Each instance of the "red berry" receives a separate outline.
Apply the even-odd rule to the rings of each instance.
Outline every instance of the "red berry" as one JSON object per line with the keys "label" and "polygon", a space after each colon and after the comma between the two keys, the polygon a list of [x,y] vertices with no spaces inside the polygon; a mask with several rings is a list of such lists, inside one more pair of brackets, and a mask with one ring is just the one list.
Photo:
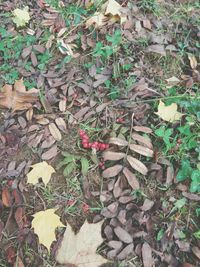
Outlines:
{"label": "red berry", "polygon": [[106,144],[102,143],[100,147],[101,152],[102,151],[106,149]]}
{"label": "red berry", "polygon": [[119,123],[123,123],[124,122],[124,118],[119,118],[115,120],[117,121],[115,122]]}
{"label": "red berry", "polygon": [[85,131],[83,130],[79,130],[79,134],[81,138],[85,133]]}
{"label": "red berry", "polygon": [[91,148],[92,147],[92,143],[88,143],[88,147]]}
{"label": "red berry", "polygon": [[89,144],[87,143],[83,143],[83,148],[89,148]]}
{"label": "red berry", "polygon": [[87,134],[83,134],[82,137],[83,140],[89,140],[89,138]]}

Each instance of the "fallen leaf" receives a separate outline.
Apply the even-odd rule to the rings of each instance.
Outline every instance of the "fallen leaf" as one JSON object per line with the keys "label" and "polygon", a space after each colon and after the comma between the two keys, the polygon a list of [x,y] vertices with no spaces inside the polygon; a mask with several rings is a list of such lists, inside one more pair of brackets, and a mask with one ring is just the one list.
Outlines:
{"label": "fallen leaf", "polygon": [[115,152],[109,151],[107,151],[103,153],[104,162],[105,161],[107,160],[116,161],[124,158],[126,154],[125,153]]}
{"label": "fallen leaf", "polygon": [[133,169],[137,170],[139,172],[144,175],[146,175],[148,171],[147,167],[140,161],[138,159],[134,158],[131,156],[127,156],[127,160]]}
{"label": "fallen leaf", "polygon": [[2,87],[2,89],[0,93],[0,106],[1,108],[5,108],[12,109],[12,113],[13,112],[20,110],[24,110],[29,109],[32,107],[32,103],[36,102],[38,99],[38,95],[39,91],[38,90],[34,88],[29,90],[27,92],[23,83],[23,79],[15,82],[14,87],[10,85],[6,84]]}
{"label": "fallen leaf", "polygon": [[111,137],[113,138],[110,138],[109,143],[114,144],[120,146],[127,146],[128,144],[128,142],[126,140],[115,137]]}
{"label": "fallen leaf", "polygon": [[154,201],[148,200],[150,199],[145,199],[143,205],[141,206],[141,210],[146,211],[150,210],[153,206],[154,205]]}
{"label": "fallen leaf", "polygon": [[18,27],[22,27],[26,25],[30,20],[30,16],[28,12],[28,6],[27,6],[22,9],[18,9],[18,8],[13,11],[13,15],[14,15],[13,21],[16,25]]}
{"label": "fallen leaf", "polygon": [[49,209],[47,210],[38,212],[33,215],[34,218],[32,222],[32,228],[34,228],[34,233],[37,234],[37,235],[39,239],[39,243],[42,244],[50,251],[50,247],[53,241],[56,240],[55,231],[56,228],[59,227],[65,227],[61,222],[59,216],[55,214],[56,209]]}
{"label": "fallen leaf", "polygon": [[58,150],[57,145],[52,146],[49,150],[48,150],[42,154],[41,158],[43,159],[41,160],[49,160],[53,158],[58,154]]}
{"label": "fallen leaf", "polygon": [[125,16],[124,17],[122,12],[121,9],[122,11],[122,6],[117,2],[114,0],[108,0],[106,4],[107,4],[106,11],[105,10],[105,15],[107,15],[111,14],[113,16],[118,16],[120,18],[120,22],[123,23],[127,21],[127,18]]}
{"label": "fallen leaf", "polygon": [[67,126],[63,118],[59,117],[58,119],[57,117],[55,121],[58,127],[61,131],[66,132],[67,128]]}
{"label": "fallen leaf", "polygon": [[119,239],[121,241],[125,243],[131,243],[133,240],[130,234],[125,230],[121,227],[119,226],[117,226],[114,230],[114,231],[116,235]]}
{"label": "fallen leaf", "polygon": [[152,133],[152,131],[149,127],[141,126],[134,126],[133,129],[138,132],[151,133]]}
{"label": "fallen leaf", "polygon": [[5,186],[2,190],[2,199],[3,205],[7,207],[11,207],[12,205],[12,197],[10,192],[8,188],[6,187]]}
{"label": "fallen leaf", "polygon": [[175,103],[170,104],[172,105],[167,106],[160,100],[158,108],[158,112],[155,112],[155,114],[156,114],[161,118],[166,121],[170,122],[174,122],[175,121],[180,120],[183,115],[183,114],[177,111],[177,104]]}
{"label": "fallen leaf", "polygon": [[196,246],[194,246],[193,248],[192,246],[192,251],[196,257],[200,260],[200,248]]}
{"label": "fallen leaf", "polygon": [[39,178],[41,178],[45,185],[46,186],[49,181],[51,177],[52,173],[55,173],[55,171],[53,167],[46,162],[44,160],[43,162],[35,164],[30,167],[34,168],[27,174],[27,179],[28,177],[27,183],[30,183],[34,185],[37,183],[38,183]]}
{"label": "fallen leaf", "polygon": [[136,133],[133,133],[132,136],[133,140],[135,140],[139,142],[137,143],[141,143],[150,149],[154,148],[153,147],[153,146],[149,138],[147,137],[142,136]]}
{"label": "fallen leaf", "polygon": [[86,28],[88,28],[93,25],[94,25],[95,28],[99,28],[105,25],[105,23],[107,19],[107,17],[101,13],[100,12],[96,12],[92,17],[87,20],[85,24],[86,24]]}
{"label": "fallen leaf", "polygon": [[145,267],[152,267],[154,265],[154,261],[152,255],[152,250],[148,243],[145,242],[142,247],[142,251],[143,265]]}
{"label": "fallen leaf", "polygon": [[24,267],[24,265],[21,258],[20,258],[18,255],[15,263],[13,267]]}
{"label": "fallen leaf", "polygon": [[151,52],[159,54],[163,56],[166,56],[166,53],[164,45],[156,44],[155,45],[151,45],[148,47],[147,48],[147,52]]}
{"label": "fallen leaf", "polygon": [[173,76],[171,78],[165,79],[167,83],[168,87],[169,88],[170,88],[180,83],[180,81],[177,77]]}
{"label": "fallen leaf", "polygon": [[67,225],[61,245],[57,252],[56,259],[60,264],[73,265],[79,267],[98,267],[105,263],[109,262],[100,255],[96,254],[97,247],[104,241],[101,235],[101,228],[104,221],[94,224],[89,224],[87,221],[83,224],[79,232],[75,235],[70,225]]}
{"label": "fallen leaf", "polygon": [[134,190],[138,189],[140,188],[139,183],[136,177],[129,169],[125,167],[123,170],[123,174],[124,174],[129,184],[132,188]]}
{"label": "fallen leaf", "polygon": [[195,56],[193,55],[188,55],[188,58],[190,62],[190,65],[192,69],[196,69],[197,65],[197,61]]}
{"label": "fallen leaf", "polygon": [[117,255],[117,259],[120,260],[124,260],[128,258],[133,255],[135,255],[134,251],[134,247],[133,243],[132,243],[128,245]]}
{"label": "fallen leaf", "polygon": [[145,19],[141,22],[143,22],[143,27],[149,30],[151,30],[152,26],[151,28],[151,24],[150,20],[146,19]]}
{"label": "fallen leaf", "polygon": [[49,126],[49,130],[51,134],[54,138],[55,140],[60,141],[62,138],[61,134],[59,130],[55,124],[54,123],[50,123]]}
{"label": "fallen leaf", "polygon": [[131,150],[136,152],[142,155],[149,157],[153,157],[153,150],[150,149],[146,147],[139,145],[134,144],[130,144],[130,148]]}
{"label": "fallen leaf", "polygon": [[108,168],[103,171],[102,175],[104,178],[108,178],[113,177],[119,174],[120,170],[121,171],[123,167],[122,165],[116,165],[112,167],[110,167]]}

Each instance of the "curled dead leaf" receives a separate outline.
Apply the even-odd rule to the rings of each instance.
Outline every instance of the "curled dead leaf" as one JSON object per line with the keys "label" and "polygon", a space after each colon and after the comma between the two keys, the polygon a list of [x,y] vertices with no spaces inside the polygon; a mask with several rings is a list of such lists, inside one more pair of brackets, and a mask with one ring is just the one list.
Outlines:
{"label": "curled dead leaf", "polygon": [[115,152],[109,151],[107,151],[103,153],[103,157],[105,161],[108,160],[115,161],[120,160],[124,158],[126,154],[125,153]]}
{"label": "curled dead leaf", "polygon": [[127,156],[127,160],[133,169],[137,170],[139,172],[144,175],[146,175],[148,171],[147,167],[140,161],[138,159],[134,158],[131,156]]}
{"label": "curled dead leaf", "polygon": [[102,174],[104,178],[108,178],[113,177],[119,174],[123,167],[122,165],[116,165],[112,167],[110,167],[104,170]]}

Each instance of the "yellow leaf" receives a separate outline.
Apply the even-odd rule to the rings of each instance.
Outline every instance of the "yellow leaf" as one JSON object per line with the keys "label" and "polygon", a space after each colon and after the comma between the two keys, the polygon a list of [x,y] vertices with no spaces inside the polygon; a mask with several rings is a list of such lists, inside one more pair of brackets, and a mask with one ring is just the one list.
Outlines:
{"label": "yellow leaf", "polygon": [[26,23],[28,23],[30,19],[30,16],[28,12],[28,7],[26,7],[28,6],[24,7],[24,9],[18,9],[18,8],[13,11],[13,15],[14,15],[13,21],[16,25],[18,27],[22,27],[26,25]]}
{"label": "yellow leaf", "polygon": [[55,214],[56,209],[47,209],[49,210],[37,212],[33,216],[34,218],[32,222],[32,228],[34,228],[34,233],[38,235],[40,245],[41,244],[43,244],[50,252],[50,247],[53,241],[56,240],[55,233],[55,229],[58,227],[65,227],[61,222],[59,216]]}
{"label": "yellow leaf", "polygon": [[171,122],[178,121],[176,120],[182,119],[180,118],[184,115],[182,114],[181,113],[177,111],[177,104],[175,103],[170,104],[172,105],[166,106],[165,105],[160,99],[160,102],[158,108],[158,112],[154,113],[156,114],[161,118],[166,121]]}
{"label": "yellow leaf", "polygon": [[107,262],[109,262],[100,255],[96,254],[97,247],[104,241],[101,235],[101,227],[104,222],[100,222],[95,224],[90,224],[87,222],[85,222],[78,233],[75,235],[70,225],[68,224],[60,247],[57,252],[56,259],[60,264],[70,264],[74,265],[78,267],[98,267]]}
{"label": "yellow leaf", "polygon": [[121,10],[122,10],[122,6],[117,2],[114,0],[108,0],[106,9],[105,14],[106,15],[112,14],[110,15],[115,16],[119,16],[121,23],[123,23],[127,21],[127,20],[126,16],[124,16]]}
{"label": "yellow leaf", "polygon": [[86,28],[91,27],[89,26],[93,25],[96,27],[94,28],[99,28],[105,25],[105,23],[107,19],[108,18],[101,13],[97,12],[93,15],[93,16],[86,21]]}
{"label": "yellow leaf", "polygon": [[196,69],[197,65],[198,64],[195,56],[193,55],[188,55],[188,58],[190,62],[190,65],[192,69]]}
{"label": "yellow leaf", "polygon": [[35,164],[30,167],[34,168],[27,174],[27,178],[28,178],[27,182],[32,184],[35,185],[38,181],[39,178],[41,178],[45,185],[46,186],[49,181],[51,177],[52,173],[55,173],[55,171],[53,167],[46,162],[44,160],[43,162]]}

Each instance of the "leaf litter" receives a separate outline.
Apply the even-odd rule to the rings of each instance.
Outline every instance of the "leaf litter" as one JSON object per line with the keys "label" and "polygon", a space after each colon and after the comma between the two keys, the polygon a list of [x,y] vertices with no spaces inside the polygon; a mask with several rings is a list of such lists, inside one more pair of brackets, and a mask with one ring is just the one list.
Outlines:
{"label": "leaf litter", "polygon": [[[199,245],[191,234],[193,255],[187,237],[183,237],[185,228],[180,219],[176,224],[169,224],[174,217],[179,219],[181,206],[176,206],[176,199],[185,197],[195,205],[199,199],[197,194],[188,192],[187,183],[176,184],[175,178],[178,166],[173,166],[167,158],[163,158],[155,146],[154,124],[170,122],[173,128],[180,122],[185,123],[186,116],[176,110],[183,107],[179,102],[165,100],[165,96],[174,91],[174,86],[185,86],[192,97],[195,91],[194,84],[199,82],[198,56],[194,47],[184,48],[173,36],[173,30],[177,26],[165,16],[161,15],[161,20],[147,9],[155,7],[143,6],[138,3],[131,5],[125,1],[105,1],[105,5],[96,8],[94,1],[86,1],[80,4],[77,14],[63,14],[69,7],[67,3],[59,2],[59,6],[52,6],[42,0],[29,6],[29,14],[19,17],[17,23],[6,29],[15,41],[19,34],[28,39],[19,52],[16,60],[7,60],[13,70],[20,73],[12,81],[8,79],[7,72],[3,70],[4,85],[0,91],[0,105],[2,109],[0,132],[0,175],[3,187],[0,188],[3,209],[3,213],[12,210],[7,224],[3,215],[3,225],[11,229],[12,219],[16,221],[20,236],[20,251],[11,245],[2,258],[13,264],[37,266],[46,264],[41,257],[33,260],[24,257],[24,241],[37,251],[37,237],[30,232],[30,215],[46,210],[46,205],[51,208],[60,207],[62,221],[69,220],[78,231],[87,216],[97,222],[105,217],[100,236],[105,248],[99,253],[111,260],[123,260],[134,259],[134,266],[150,266],[166,264],[176,266],[190,262],[195,266]],[[30,166],[36,162],[49,161],[48,166],[56,166],[61,156],[58,151],[69,151],[81,156],[81,161],[72,164],[77,180],[71,176],[64,179],[58,170],[53,178],[49,173],[47,179],[42,176],[48,169],[46,164],[39,174],[31,178],[34,187],[25,183],[24,177],[30,174]],[[110,143],[109,149],[103,152],[91,148],[91,155],[81,147],[76,132],[80,125],[88,130],[94,142],[96,138]],[[48,240],[48,230],[45,235],[44,242],[49,249],[52,243],[52,256],[62,237],[62,231],[56,231],[57,244],[55,241],[55,224],[50,232],[54,239]],[[160,61],[167,62],[168,58],[173,62],[173,58],[177,60],[181,59],[188,67],[180,72],[170,62],[170,70],[163,69]],[[0,4],[1,13],[7,11],[11,13],[19,7],[7,1]],[[159,109],[156,117],[150,108],[159,95],[165,105]],[[116,45],[117,38],[112,35],[120,29],[125,47]],[[88,56],[95,54],[95,65],[86,64]],[[23,205],[25,199],[33,207],[32,197],[36,203],[32,211]],[[168,29],[159,35],[156,29],[161,28],[168,24]],[[84,184],[82,191],[91,207],[87,206],[78,183]],[[98,244],[92,247],[94,259],[99,256],[96,252]],[[38,183],[40,178],[44,179],[46,194],[42,191],[43,185]],[[104,204],[103,210],[95,207],[99,200]],[[194,225],[188,220],[189,231],[195,232]],[[163,81],[164,86],[162,92],[156,80]],[[98,34],[98,42],[91,34],[91,30]],[[78,32],[84,33],[80,38],[80,46],[76,41],[79,36]],[[166,203],[161,203],[160,199],[161,195],[166,197]],[[12,84],[23,76],[23,81],[19,79],[18,87]],[[131,243],[126,243],[124,237],[131,237]],[[193,7],[187,12],[193,12],[195,20],[196,11]],[[42,22],[40,26],[34,27],[37,19]],[[164,214],[163,221],[158,217],[160,211]],[[3,67],[4,56],[1,51],[0,58]],[[84,212],[80,217],[81,209],[83,201]],[[179,229],[182,233],[182,238],[176,234]],[[131,115],[133,111],[135,115],[131,125]],[[8,246],[3,235],[3,246]],[[45,218],[48,224],[52,214]],[[170,1],[164,5],[171,9]],[[186,20],[181,22],[188,28]],[[44,256],[45,250],[43,246],[41,252]],[[5,33],[1,31],[3,42]],[[186,209],[188,202],[183,201]],[[177,8],[177,3],[173,4],[173,8]],[[125,56],[127,48],[130,54]],[[43,36],[47,30],[48,37]],[[98,49],[99,41],[102,47]],[[79,17],[78,12],[83,12]],[[121,118],[117,123],[116,118]],[[65,24],[69,20],[71,24]]]}

